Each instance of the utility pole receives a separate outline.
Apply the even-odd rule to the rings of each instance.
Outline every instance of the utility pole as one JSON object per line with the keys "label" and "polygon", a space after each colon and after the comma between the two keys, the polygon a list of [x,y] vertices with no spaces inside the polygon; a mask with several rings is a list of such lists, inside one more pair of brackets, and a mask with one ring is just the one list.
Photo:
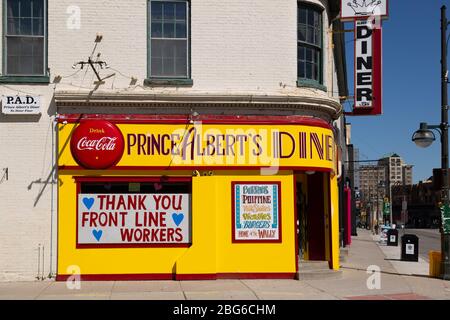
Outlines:
{"label": "utility pole", "polygon": [[441,175],[442,179],[441,192],[441,248],[442,276],[444,280],[450,280],[450,212],[449,189],[449,176],[448,139],[448,86],[447,49],[447,30],[449,24],[446,15],[446,6],[441,6],[441,103],[441,123],[438,125],[428,125],[426,122],[420,123],[420,129],[413,134],[412,140],[420,147],[424,148],[430,146],[435,139],[435,134],[430,130],[437,130],[441,138]]}
{"label": "utility pole", "polygon": [[[442,102],[441,113],[441,122],[440,126],[441,132],[441,162],[443,183],[442,186],[442,201],[445,209],[449,207],[449,182],[448,171],[449,167],[448,150],[448,79],[447,56],[447,31],[448,23],[446,15],[446,7],[445,5],[441,7],[441,98]],[[450,280],[450,235],[441,230],[441,248],[442,258],[443,276],[444,280]]]}
{"label": "utility pole", "polygon": [[392,210],[393,206],[392,195],[392,187],[390,179],[390,176],[388,180],[389,188],[389,201],[390,207],[389,211],[390,215],[390,225],[394,224],[393,223],[393,214]]}
{"label": "utility pole", "polygon": [[376,224],[379,225],[379,206],[380,208],[379,203],[379,190],[378,185],[377,183],[376,193],[377,199],[376,197],[377,201],[377,207],[376,220]]}

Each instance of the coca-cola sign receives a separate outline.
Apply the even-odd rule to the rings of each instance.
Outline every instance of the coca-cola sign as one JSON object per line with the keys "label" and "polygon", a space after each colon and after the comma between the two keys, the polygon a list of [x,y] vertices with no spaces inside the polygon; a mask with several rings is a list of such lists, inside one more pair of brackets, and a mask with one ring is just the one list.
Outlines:
{"label": "coca-cola sign", "polygon": [[74,158],[80,166],[90,169],[105,169],[115,165],[120,161],[124,151],[124,138],[119,128],[115,125],[107,121],[99,120],[90,120],[86,121],[82,121],[78,127],[73,132],[71,140],[71,151]]}

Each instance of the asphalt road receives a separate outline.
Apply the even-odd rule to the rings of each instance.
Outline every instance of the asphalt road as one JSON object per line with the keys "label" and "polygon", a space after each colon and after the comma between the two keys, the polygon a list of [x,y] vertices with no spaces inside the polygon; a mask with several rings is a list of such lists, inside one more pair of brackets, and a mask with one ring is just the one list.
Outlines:
{"label": "asphalt road", "polygon": [[[419,256],[429,262],[429,258],[428,253],[430,250],[437,251],[441,251],[441,237],[439,229],[404,229],[404,234],[415,234],[419,239]],[[402,234],[403,236],[403,232],[400,228],[399,235],[400,241]],[[399,246],[400,242],[399,240]]]}

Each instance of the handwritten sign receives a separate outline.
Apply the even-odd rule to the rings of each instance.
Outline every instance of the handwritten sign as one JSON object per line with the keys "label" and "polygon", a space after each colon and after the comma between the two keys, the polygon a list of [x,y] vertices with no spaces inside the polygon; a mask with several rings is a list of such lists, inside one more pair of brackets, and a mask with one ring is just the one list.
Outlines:
{"label": "handwritten sign", "polygon": [[276,182],[274,183],[261,183],[233,183],[233,241],[238,242],[254,241],[259,242],[277,242],[281,241],[281,236],[280,227],[281,223],[280,218],[280,184]]}
{"label": "handwritten sign", "polygon": [[190,194],[78,194],[77,245],[113,245],[134,244],[183,244],[190,243]]}

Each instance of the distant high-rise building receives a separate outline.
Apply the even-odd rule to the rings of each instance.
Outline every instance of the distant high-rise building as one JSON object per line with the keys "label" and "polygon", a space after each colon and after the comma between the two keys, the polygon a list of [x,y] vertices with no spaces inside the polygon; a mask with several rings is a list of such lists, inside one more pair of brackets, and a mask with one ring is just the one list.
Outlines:
{"label": "distant high-rise building", "polygon": [[[383,188],[386,180],[385,168],[383,166],[375,165],[359,165],[359,188],[361,192],[362,199],[367,202],[371,201],[375,201],[375,198],[380,195],[380,190]],[[385,196],[383,194],[380,196]]]}
{"label": "distant high-rise building", "polygon": [[394,153],[395,154],[383,158],[378,161],[378,165],[382,166],[385,168],[387,180],[387,188],[389,185],[412,185],[412,165],[407,165],[404,161],[399,155]]}
{"label": "distant high-rise building", "polygon": [[402,168],[403,181],[403,185],[411,185],[413,184],[412,171],[412,165],[404,165]]}
{"label": "distant high-rise building", "polygon": [[372,212],[380,212],[384,198],[389,198],[391,194],[390,188],[401,185],[403,186],[412,185],[412,170],[413,166],[406,164],[400,156],[395,153],[391,155],[380,159],[369,165],[361,165],[358,170],[359,174],[359,189],[361,193],[361,197],[362,205],[371,207]]}
{"label": "distant high-rise building", "polygon": [[358,148],[354,148],[354,162],[355,160],[354,167],[354,188],[360,190],[360,173],[359,154],[359,150]]}

